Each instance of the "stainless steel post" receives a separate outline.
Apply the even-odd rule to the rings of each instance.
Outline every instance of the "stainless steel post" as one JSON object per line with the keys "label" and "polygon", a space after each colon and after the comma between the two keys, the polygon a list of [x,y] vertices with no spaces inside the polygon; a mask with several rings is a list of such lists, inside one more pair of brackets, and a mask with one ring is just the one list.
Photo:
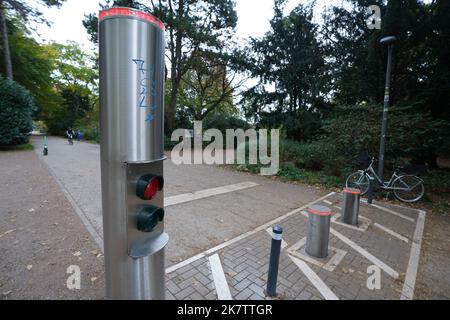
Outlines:
{"label": "stainless steel post", "polygon": [[308,208],[309,217],[308,220],[308,227],[306,245],[305,249],[306,253],[314,257],[319,258],[324,258],[328,256],[328,251],[329,235],[330,225],[331,211],[328,207],[319,205],[313,205]]}
{"label": "stainless steel post", "polygon": [[164,24],[151,15],[129,8],[114,7],[100,12],[99,19],[100,99],[101,118],[100,123],[102,196],[104,247],[106,274],[106,294],[108,299],[165,299],[165,276],[164,249],[168,241],[168,235],[164,232],[163,175],[163,104],[164,82]]}
{"label": "stainless steel post", "polygon": [[396,40],[396,37],[392,36],[381,38],[380,43],[388,46],[388,56],[386,76],[385,87],[384,102],[383,113],[381,134],[380,141],[379,159],[378,170],[378,175],[382,181],[383,180],[383,176],[385,157],[386,134],[387,128],[388,112],[390,97],[390,88],[391,78],[392,62],[393,44]]}
{"label": "stainless steel post", "polygon": [[360,194],[360,190],[352,188],[345,188],[343,191],[343,206],[342,221],[348,224],[353,225],[357,225],[358,223],[359,216]]}

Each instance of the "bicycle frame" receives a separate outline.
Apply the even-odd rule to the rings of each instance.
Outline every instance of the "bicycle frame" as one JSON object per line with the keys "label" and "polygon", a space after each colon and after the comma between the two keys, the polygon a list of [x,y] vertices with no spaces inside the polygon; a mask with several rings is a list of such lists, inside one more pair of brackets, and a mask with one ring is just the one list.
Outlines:
{"label": "bicycle frame", "polygon": [[[352,184],[353,182],[365,194],[369,188],[365,179],[368,179],[370,183],[375,180],[378,188],[385,190],[393,191],[395,197],[400,200],[406,202],[414,202],[420,200],[424,193],[424,187],[423,185],[424,181],[419,177],[415,175],[403,173],[402,168],[396,168],[388,181],[383,181],[377,174],[373,168],[374,159],[372,157],[372,160],[369,164],[366,169],[357,171],[348,176],[346,183],[346,186],[351,186],[349,183],[349,178]],[[406,191],[408,194],[418,186],[420,186],[419,193],[416,198],[412,199],[403,198],[403,195],[398,193],[398,191]],[[352,177],[358,178],[353,181],[351,179]]]}
{"label": "bicycle frame", "polygon": [[[396,172],[393,173],[389,180],[390,181],[382,181],[375,171],[372,166],[373,162],[371,162],[369,166],[365,171],[364,169],[365,175],[366,173],[370,180],[374,180],[374,178],[377,182],[379,187],[385,190],[390,190],[399,189],[399,188],[395,188],[391,186],[396,179],[400,177]],[[402,191],[406,189],[400,188]],[[370,172],[373,176],[369,175]]]}

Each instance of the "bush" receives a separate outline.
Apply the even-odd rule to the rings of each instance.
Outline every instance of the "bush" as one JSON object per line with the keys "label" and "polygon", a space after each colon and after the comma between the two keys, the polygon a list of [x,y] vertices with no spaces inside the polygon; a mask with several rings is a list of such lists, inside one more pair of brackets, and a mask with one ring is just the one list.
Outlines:
{"label": "bush", "polygon": [[316,171],[322,170],[326,175],[341,176],[344,171],[347,172],[345,169],[348,165],[345,158],[339,155],[335,146],[335,145],[325,141],[319,141],[308,143],[302,143],[290,140],[280,140],[280,159],[282,163],[293,163],[296,167]]}
{"label": "bush", "polygon": [[32,113],[36,108],[29,92],[23,87],[11,80],[0,78],[0,120],[0,145],[7,146],[23,144],[27,143],[29,134],[32,130]]}
{"label": "bush", "polygon": [[205,118],[203,122],[203,130],[206,130],[212,128],[220,130],[224,134],[226,133],[226,129],[241,129],[246,130],[251,127],[247,122],[241,119],[232,116],[222,115],[212,115]]}
{"label": "bush", "polygon": [[83,140],[94,141],[98,143],[100,142],[100,136],[99,123],[88,118],[83,118],[85,119],[80,119],[74,122],[72,126],[71,125],[72,128],[75,132],[79,130],[82,134],[82,138]]}
{"label": "bush", "polygon": [[181,142],[179,141],[171,141],[171,137],[166,135],[164,137],[164,150],[172,150],[174,146]]}
{"label": "bush", "polygon": [[[408,106],[395,105],[390,110],[388,118],[388,124],[386,150],[386,165],[390,166],[395,160],[402,157],[409,158],[414,162],[420,163],[425,162],[432,164],[435,155],[445,148],[444,144],[449,138],[448,128],[440,121],[433,120],[427,112],[420,112],[414,105]],[[319,140],[333,145],[337,154],[347,159],[347,163],[354,166],[359,163],[359,155],[366,152],[372,155],[376,155],[379,149],[382,112],[381,105],[362,104],[364,105],[336,106],[331,117],[324,122],[323,129],[325,133]]]}
{"label": "bush", "polygon": [[73,125],[73,121],[71,117],[70,113],[67,108],[62,105],[58,105],[53,108],[49,111],[47,116],[45,120],[46,125],[49,133],[53,135],[65,135],[66,130]]}

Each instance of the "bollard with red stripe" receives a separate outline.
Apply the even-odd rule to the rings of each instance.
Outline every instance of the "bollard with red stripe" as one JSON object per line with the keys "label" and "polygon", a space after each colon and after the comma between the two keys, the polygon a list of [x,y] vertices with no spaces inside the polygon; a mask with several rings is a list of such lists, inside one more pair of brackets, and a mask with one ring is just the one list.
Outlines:
{"label": "bollard with red stripe", "polygon": [[328,252],[329,234],[330,229],[331,209],[325,206],[319,205],[313,205],[308,208],[309,215],[307,235],[306,246],[305,250],[307,254],[317,258],[324,258],[328,256]]}
{"label": "bollard with red stripe", "polygon": [[351,188],[345,188],[343,191],[343,195],[342,222],[352,225],[358,225],[359,215],[360,196],[361,192],[359,189]]}

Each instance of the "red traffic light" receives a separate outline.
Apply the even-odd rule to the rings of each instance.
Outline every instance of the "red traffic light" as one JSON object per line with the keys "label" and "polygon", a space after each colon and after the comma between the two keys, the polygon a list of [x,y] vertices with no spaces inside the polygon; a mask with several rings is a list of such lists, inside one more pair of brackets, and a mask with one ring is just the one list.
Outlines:
{"label": "red traffic light", "polygon": [[138,179],[136,189],[136,195],[143,200],[150,200],[155,196],[158,191],[162,190],[164,181],[162,177],[150,174],[142,176]]}

